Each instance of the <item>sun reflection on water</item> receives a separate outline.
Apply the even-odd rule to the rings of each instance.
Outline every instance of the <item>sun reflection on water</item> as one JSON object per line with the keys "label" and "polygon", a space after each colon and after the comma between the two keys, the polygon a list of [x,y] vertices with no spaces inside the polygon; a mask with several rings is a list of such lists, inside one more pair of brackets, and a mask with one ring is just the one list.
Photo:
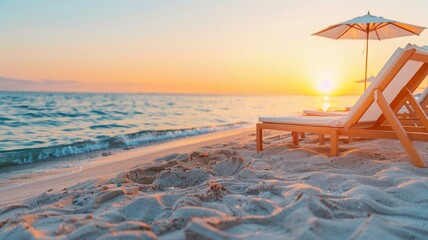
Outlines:
{"label": "sun reflection on water", "polygon": [[322,108],[321,108],[323,112],[327,112],[328,110],[331,106],[329,102],[329,96],[325,96],[323,97],[324,101],[322,105]]}

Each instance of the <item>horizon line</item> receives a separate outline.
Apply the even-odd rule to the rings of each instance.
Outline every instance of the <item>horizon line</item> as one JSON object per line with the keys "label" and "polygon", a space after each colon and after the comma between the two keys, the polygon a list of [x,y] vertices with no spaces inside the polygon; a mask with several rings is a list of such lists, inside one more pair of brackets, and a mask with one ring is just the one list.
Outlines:
{"label": "horizon line", "polygon": [[226,96],[283,96],[339,96],[358,96],[361,94],[293,94],[287,93],[289,94],[269,93],[263,94],[257,93],[259,94],[237,93],[186,93],[176,92],[178,93],[170,92],[111,92],[105,91],[95,92],[87,91],[89,92],[79,91],[53,91],[45,90],[41,91],[33,90],[29,91],[23,90],[1,90],[0,88],[0,93],[8,93],[6,92],[15,93],[54,93],[77,94],[124,94],[141,95],[145,94],[148,95],[197,95]]}

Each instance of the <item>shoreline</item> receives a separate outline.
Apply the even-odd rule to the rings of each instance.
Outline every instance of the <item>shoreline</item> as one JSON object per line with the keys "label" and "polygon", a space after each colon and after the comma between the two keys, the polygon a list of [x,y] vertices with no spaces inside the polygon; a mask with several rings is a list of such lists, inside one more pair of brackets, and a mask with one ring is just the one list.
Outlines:
{"label": "shoreline", "polygon": [[[55,169],[53,167],[47,177],[42,174],[33,175],[30,172],[22,181],[18,181],[14,186],[6,187],[0,185],[0,206],[6,206],[11,204],[15,204],[27,198],[41,194],[51,189],[57,190],[77,184],[80,182],[93,178],[104,177],[114,177],[113,175],[130,169],[141,164],[147,164],[160,157],[178,152],[185,153],[215,142],[232,138],[241,134],[251,132],[254,127],[248,126],[235,129],[204,134],[190,137],[181,138],[173,140],[140,147],[133,148],[129,150],[118,150],[107,156],[101,156],[98,154],[83,160],[75,159],[70,162],[63,160],[58,164],[66,164],[74,166]],[[38,168],[43,169],[50,163],[56,163],[54,159],[16,167],[18,171],[26,168],[30,168],[36,164]],[[61,180],[57,183],[55,179]],[[13,176],[14,172],[9,173]],[[99,151],[100,153],[106,151]]]}
{"label": "shoreline", "polygon": [[178,128],[171,128],[152,130],[142,130],[138,129],[138,131],[109,136],[104,136],[100,139],[96,140],[89,138],[79,141],[74,141],[69,143],[46,146],[35,146],[12,150],[5,150],[0,152],[0,156],[3,160],[0,163],[0,174],[2,169],[21,165],[30,164],[47,161],[60,161],[63,159],[73,160],[87,158],[92,158],[100,153],[109,155],[113,152],[118,152],[135,148],[146,147],[162,143],[205,134],[231,130],[239,128],[244,128],[252,125],[251,122],[242,121],[220,124],[215,124],[195,127],[185,126]]}

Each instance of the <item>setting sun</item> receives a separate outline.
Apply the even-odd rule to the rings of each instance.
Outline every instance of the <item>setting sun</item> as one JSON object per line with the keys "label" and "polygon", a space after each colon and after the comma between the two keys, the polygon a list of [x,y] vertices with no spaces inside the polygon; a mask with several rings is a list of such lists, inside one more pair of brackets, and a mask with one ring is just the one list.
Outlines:
{"label": "setting sun", "polygon": [[334,88],[334,84],[332,80],[328,79],[325,79],[318,82],[318,90],[324,94],[330,94]]}

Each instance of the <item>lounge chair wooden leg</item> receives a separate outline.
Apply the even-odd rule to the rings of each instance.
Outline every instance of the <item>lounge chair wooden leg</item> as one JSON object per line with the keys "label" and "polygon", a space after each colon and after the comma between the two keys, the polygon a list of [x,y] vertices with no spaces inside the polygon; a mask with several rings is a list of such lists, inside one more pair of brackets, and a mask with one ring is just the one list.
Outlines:
{"label": "lounge chair wooden leg", "polygon": [[319,145],[324,145],[325,141],[325,139],[324,134],[319,134]]}
{"label": "lounge chair wooden leg", "polygon": [[256,124],[256,148],[257,152],[262,151],[263,149],[263,139],[262,128],[260,124]]}
{"label": "lounge chair wooden leg", "polygon": [[331,157],[337,156],[338,154],[338,148],[339,150],[338,144],[339,146],[338,130],[335,130],[330,133],[330,153]]}
{"label": "lounge chair wooden leg", "polygon": [[411,140],[400,123],[398,119],[395,115],[393,111],[384,97],[378,90],[375,90],[375,99],[386,119],[397,136],[408,155],[413,164],[417,167],[423,168],[427,167],[425,163],[419,154],[414,147]]}
{"label": "lounge chair wooden leg", "polygon": [[300,132],[300,136],[303,140],[305,137],[305,133],[304,132]]}
{"label": "lounge chair wooden leg", "polygon": [[299,145],[299,133],[297,132],[292,132],[292,143],[295,145]]}

